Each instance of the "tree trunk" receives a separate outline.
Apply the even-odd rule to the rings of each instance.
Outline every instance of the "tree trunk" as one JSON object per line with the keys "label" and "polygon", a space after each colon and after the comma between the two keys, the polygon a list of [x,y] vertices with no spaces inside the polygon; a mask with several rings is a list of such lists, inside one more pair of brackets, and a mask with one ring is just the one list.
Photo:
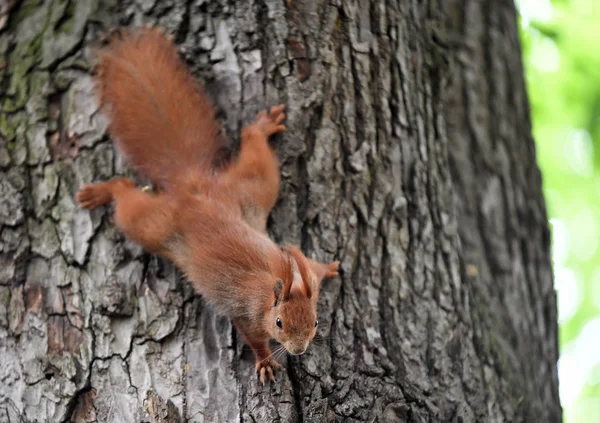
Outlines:
{"label": "tree trunk", "polygon": [[[553,289],[547,221],[531,130],[513,1],[505,0],[244,0],[27,0],[0,7],[0,304],[0,422],[90,421],[107,422],[241,421],[560,422],[556,364],[558,357],[555,294]],[[90,55],[106,28],[151,22],[169,28],[197,77],[205,81],[233,140],[259,109],[281,102],[288,104],[287,132],[274,140],[282,165],[282,191],[269,223],[273,240],[299,243],[309,256],[323,260],[340,259],[344,274],[324,283],[318,309],[320,337],[302,357],[288,357],[276,382],[263,386],[256,379],[251,351],[242,344],[227,318],[217,316],[168,263],[147,254],[116,231],[109,207],[89,212],[77,208],[73,198],[80,185],[129,172],[105,133],[106,126],[92,94]]]}

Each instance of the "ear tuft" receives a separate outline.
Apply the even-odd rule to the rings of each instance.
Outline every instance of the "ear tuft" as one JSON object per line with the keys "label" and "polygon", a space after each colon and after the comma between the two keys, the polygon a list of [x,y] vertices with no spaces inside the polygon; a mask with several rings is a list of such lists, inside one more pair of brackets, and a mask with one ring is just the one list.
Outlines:
{"label": "ear tuft", "polygon": [[288,245],[287,249],[296,262],[297,266],[301,276],[302,281],[304,285],[307,298],[311,298],[313,289],[312,282],[312,278],[310,272],[310,265],[307,258],[304,255],[300,249],[292,245]]}
{"label": "ear tuft", "polygon": [[277,279],[275,282],[273,289],[274,294],[275,298],[275,301],[274,306],[275,304],[276,306],[281,298],[283,289],[283,282],[281,279]]}
{"label": "ear tuft", "polygon": [[282,287],[280,291],[280,296],[282,301],[286,301],[288,299],[293,281],[294,274],[293,271],[292,258],[287,254],[281,254],[281,260],[278,261],[276,265],[272,270],[274,276],[278,277],[278,282],[281,283]]}

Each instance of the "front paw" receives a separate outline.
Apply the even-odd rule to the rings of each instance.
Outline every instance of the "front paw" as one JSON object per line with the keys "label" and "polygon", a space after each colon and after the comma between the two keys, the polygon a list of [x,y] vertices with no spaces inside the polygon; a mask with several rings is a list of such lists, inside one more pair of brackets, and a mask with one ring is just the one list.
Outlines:
{"label": "front paw", "polygon": [[256,370],[263,385],[267,379],[275,380],[275,370],[281,369],[281,365],[272,357],[269,357],[265,359],[256,362]]}
{"label": "front paw", "polygon": [[285,105],[281,104],[282,105],[271,107],[269,114],[264,110],[259,113],[255,123],[260,129],[263,132],[268,136],[276,133],[285,131],[286,129],[285,125],[280,124],[285,118],[285,112],[284,114]]}

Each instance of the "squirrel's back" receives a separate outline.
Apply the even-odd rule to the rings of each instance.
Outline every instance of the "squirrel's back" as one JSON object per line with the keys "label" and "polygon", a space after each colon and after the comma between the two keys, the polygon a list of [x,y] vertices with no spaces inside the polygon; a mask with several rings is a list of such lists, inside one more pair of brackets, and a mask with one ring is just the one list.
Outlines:
{"label": "squirrel's back", "polygon": [[96,80],[101,104],[109,120],[109,132],[128,161],[137,171],[168,190],[173,188],[191,174],[211,172],[213,159],[220,148],[220,125],[216,118],[214,106],[198,84],[181,58],[175,45],[160,29],[143,28],[130,31],[122,31],[112,36],[109,45],[98,51],[99,60]]}

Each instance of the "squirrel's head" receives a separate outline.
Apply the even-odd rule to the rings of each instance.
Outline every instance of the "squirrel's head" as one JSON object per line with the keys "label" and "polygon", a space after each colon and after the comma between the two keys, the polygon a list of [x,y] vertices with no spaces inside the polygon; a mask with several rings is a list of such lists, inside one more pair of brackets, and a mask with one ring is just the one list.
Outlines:
{"label": "squirrel's head", "polygon": [[[316,309],[320,285],[323,278],[337,275],[339,263],[335,262],[327,266],[306,258],[300,250],[293,246],[287,246],[283,266],[278,273],[280,277],[276,281],[273,288],[273,303],[266,317],[266,326],[271,337],[280,343],[290,353],[296,355],[303,354],[316,333],[318,323]],[[327,274],[323,273],[323,265],[331,271]]]}

